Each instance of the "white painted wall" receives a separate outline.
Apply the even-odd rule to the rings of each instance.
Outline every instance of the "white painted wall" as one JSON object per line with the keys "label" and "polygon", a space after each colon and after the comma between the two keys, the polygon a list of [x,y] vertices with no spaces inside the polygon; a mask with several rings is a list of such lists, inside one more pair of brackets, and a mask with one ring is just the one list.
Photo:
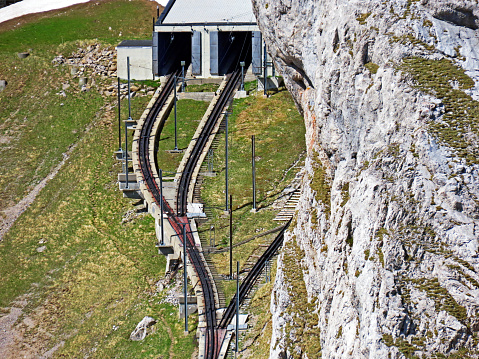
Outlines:
{"label": "white painted wall", "polygon": [[148,47],[117,47],[118,70],[118,76],[122,79],[128,79],[127,70],[127,57],[130,57],[130,78],[136,80],[154,80],[152,72],[152,46]]}

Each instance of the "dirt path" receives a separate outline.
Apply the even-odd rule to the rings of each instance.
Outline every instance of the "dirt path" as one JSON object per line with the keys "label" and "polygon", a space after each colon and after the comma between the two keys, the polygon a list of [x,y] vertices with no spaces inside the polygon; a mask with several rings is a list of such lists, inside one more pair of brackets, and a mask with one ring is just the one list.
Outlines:
{"label": "dirt path", "polygon": [[164,327],[167,331],[169,337],[171,341],[171,344],[169,350],[169,358],[171,359],[175,357],[173,349],[175,339],[172,333],[172,331],[168,324],[162,315],[161,320],[164,325]]}
{"label": "dirt path", "polygon": [[0,358],[13,358],[14,356],[11,350],[12,346],[19,337],[19,333],[14,329],[14,326],[20,316],[23,312],[23,308],[27,305],[27,299],[22,299],[16,301],[12,303],[12,307],[4,309],[10,311],[6,314],[0,317]]}
{"label": "dirt path", "polygon": [[3,220],[0,224],[0,242],[2,241],[4,236],[8,231],[21,214],[32,204],[39,192],[45,187],[49,180],[53,179],[65,163],[69,158],[73,150],[76,148],[77,144],[73,144],[63,155],[63,159],[40,183],[36,185],[32,191],[19,202],[15,206],[10,207],[3,211],[4,216],[5,216]]}

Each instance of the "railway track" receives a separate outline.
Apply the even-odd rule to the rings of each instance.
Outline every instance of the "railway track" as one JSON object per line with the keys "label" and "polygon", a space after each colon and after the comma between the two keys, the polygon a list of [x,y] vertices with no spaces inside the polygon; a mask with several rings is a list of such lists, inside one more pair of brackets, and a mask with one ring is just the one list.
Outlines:
{"label": "railway track", "polygon": [[229,75],[228,81],[209,117],[201,133],[197,139],[180,178],[177,191],[177,211],[180,216],[185,215],[187,211],[188,188],[193,176],[193,172],[198,163],[198,159],[205,148],[205,146],[212,134],[214,126],[223,113],[224,108],[231,99],[234,91],[237,87],[241,78],[241,70],[237,70]]}
{"label": "railway track", "polygon": [[[200,135],[196,140],[195,146],[189,157],[179,182],[177,196],[177,209],[176,214],[165,199],[161,197],[159,187],[155,179],[157,165],[156,158],[151,158],[149,150],[152,138],[152,131],[157,117],[167,101],[175,86],[175,76],[180,75],[177,69],[168,79],[158,98],[152,107],[142,126],[138,142],[138,151],[139,163],[144,182],[158,208],[163,201],[163,207],[168,217],[168,221],[181,240],[186,242],[187,253],[190,261],[199,279],[204,300],[206,328],[206,342],[204,359],[215,359],[219,352],[220,347],[216,330],[217,324],[214,285],[206,264],[195,243],[186,213],[187,209],[188,188],[192,178],[193,171],[206,144],[211,135],[215,124],[219,119],[239,82],[241,75],[241,71],[236,71],[229,75],[228,83],[219,98]],[[183,226],[186,231],[186,238],[183,238]],[[160,132],[164,123],[159,124]]]}
{"label": "railway track", "polygon": [[[258,260],[241,284],[239,290],[239,303],[241,305],[261,273],[266,264],[275,254],[281,246],[283,242],[285,232],[291,222],[291,218],[278,234],[262,256]],[[226,329],[236,313],[236,294],[235,294],[226,310],[218,327],[218,329]]]}

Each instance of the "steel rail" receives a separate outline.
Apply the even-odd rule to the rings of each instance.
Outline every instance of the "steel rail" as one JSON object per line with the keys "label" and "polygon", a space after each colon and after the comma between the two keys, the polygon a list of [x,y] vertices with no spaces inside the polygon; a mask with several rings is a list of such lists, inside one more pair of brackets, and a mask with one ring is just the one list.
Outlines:
{"label": "steel rail", "polygon": [[[186,213],[188,187],[192,177],[192,173],[205,146],[217,120],[221,115],[225,106],[231,98],[240,78],[240,70],[232,74],[209,118],[190,155],[180,180],[178,195],[180,206],[177,206],[177,212],[182,215],[177,215],[166,200],[160,196],[160,191],[153,173],[153,164],[157,167],[156,158],[150,159],[149,150],[152,129],[157,117],[174,88],[174,79],[179,73],[178,69],[168,80],[146,119],[141,130],[138,148],[140,167],[145,183],[155,202],[159,207],[162,200],[163,207],[168,217],[168,221],[179,237],[181,241],[186,241],[187,253],[190,261],[199,279],[204,297],[206,325],[206,359],[215,359],[218,353],[219,347],[216,332],[216,312],[215,297],[212,282],[204,261],[195,243]],[[186,225],[186,239],[182,235],[182,225]],[[159,128],[163,128],[163,122]]]}
{"label": "steel rail", "polygon": [[[159,188],[153,174],[153,163],[156,167],[156,157],[153,162],[149,155],[149,149],[151,137],[151,132],[157,117],[174,88],[175,78],[180,73],[178,71],[169,77],[157,100],[154,104],[143,125],[139,141],[139,154],[140,166],[145,183],[155,202],[159,206],[162,200],[164,209],[167,214],[169,223],[178,235],[182,242],[186,240],[187,252],[189,258],[200,281],[204,297],[206,321],[207,325],[207,358],[215,358],[217,347],[215,339],[216,315],[215,301],[213,289],[209,279],[208,272],[205,265],[195,244],[188,221],[186,217],[177,217],[175,213],[165,198],[161,198]],[[186,239],[182,237],[182,225],[186,224],[187,234]],[[163,127],[162,123],[159,127]]]}
{"label": "steel rail", "polygon": [[[225,107],[232,97],[234,91],[238,85],[241,74],[238,70],[233,73],[228,75],[229,79],[197,139],[189,156],[179,181],[177,195],[177,210],[178,216],[184,224],[188,221],[186,216],[187,208],[188,189],[191,182],[194,170],[198,163],[199,158],[204,150],[213,130]],[[205,313],[207,325],[206,332],[206,349],[205,358],[212,359],[216,358],[219,352],[220,346],[217,339],[216,326],[216,307],[212,281],[198,250],[194,243],[194,239],[190,229],[187,233],[188,252],[190,259],[199,277],[205,300]],[[176,226],[173,222],[171,226]]]}
{"label": "steel rail", "polygon": [[228,81],[209,117],[201,133],[198,137],[186,164],[179,182],[177,193],[177,209],[178,215],[185,215],[187,211],[188,188],[192,178],[194,170],[197,164],[199,158],[212,134],[213,129],[217,121],[222,114],[225,107],[231,99],[233,92],[237,87],[241,78],[241,70],[237,70],[229,75]]}
{"label": "steel rail", "polygon": [[[266,264],[275,254],[281,246],[284,240],[284,234],[291,222],[291,219],[290,219],[263,254],[258,260],[241,284],[239,290],[239,303],[241,305],[261,273]],[[226,329],[236,313],[236,294],[235,294],[226,310],[218,327],[220,329]]]}

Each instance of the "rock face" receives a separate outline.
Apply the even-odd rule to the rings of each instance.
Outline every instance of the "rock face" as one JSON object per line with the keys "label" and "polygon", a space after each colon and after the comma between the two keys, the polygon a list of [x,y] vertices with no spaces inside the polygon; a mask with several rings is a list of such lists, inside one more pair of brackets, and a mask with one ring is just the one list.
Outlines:
{"label": "rock face", "polygon": [[479,6],[477,1],[449,0],[334,1],[330,0],[253,0],[255,12],[268,49],[305,119],[308,153],[302,185],[302,195],[294,221],[280,256],[272,301],[273,329],[270,358],[422,358],[463,357],[478,358],[479,302],[478,249],[479,227],[479,109]]}

